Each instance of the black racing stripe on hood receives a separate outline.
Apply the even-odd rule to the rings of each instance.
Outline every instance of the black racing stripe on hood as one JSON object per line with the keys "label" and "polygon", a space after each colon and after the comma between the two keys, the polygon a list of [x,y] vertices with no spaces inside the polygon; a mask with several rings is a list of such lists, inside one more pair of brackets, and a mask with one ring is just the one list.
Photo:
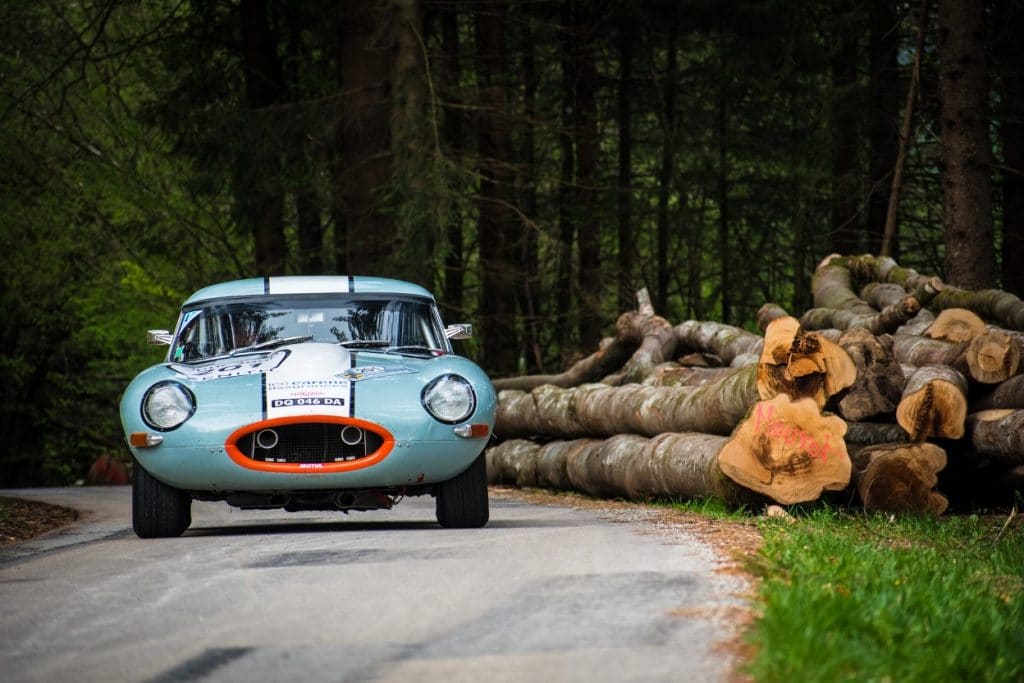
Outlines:
{"label": "black racing stripe on hood", "polygon": [[[350,380],[349,401],[349,408],[348,412],[350,417],[355,417],[355,412],[354,408],[355,402],[355,391],[357,383],[353,380]],[[350,369],[356,367],[356,352],[350,352]]]}
{"label": "black racing stripe on hood", "polygon": [[267,377],[266,373],[261,373],[261,406],[262,420],[266,420],[268,417],[267,402]]}
{"label": "black racing stripe on hood", "polygon": [[270,293],[270,284],[269,280],[270,280],[269,276],[265,276],[263,279],[263,292],[265,295]]}
{"label": "black racing stripe on hood", "polygon": [[354,276],[350,275],[348,277],[348,289],[349,293],[353,293],[355,292],[354,281]]}

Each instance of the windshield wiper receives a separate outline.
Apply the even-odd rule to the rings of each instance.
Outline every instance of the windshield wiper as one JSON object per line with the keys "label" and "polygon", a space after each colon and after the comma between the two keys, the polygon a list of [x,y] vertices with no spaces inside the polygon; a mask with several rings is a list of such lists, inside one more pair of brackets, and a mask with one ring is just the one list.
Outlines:
{"label": "windshield wiper", "polygon": [[396,353],[400,354],[405,353],[416,353],[434,355],[443,355],[446,351],[443,349],[430,347],[425,345],[400,345],[396,346],[390,346],[385,350],[389,353]]}
{"label": "windshield wiper", "polygon": [[301,335],[278,339],[274,339],[251,345],[234,349],[231,353],[232,356],[245,352],[276,348],[280,346],[295,343],[300,343],[309,341],[313,339],[313,335]]}
{"label": "windshield wiper", "polygon": [[391,345],[391,341],[380,339],[366,339],[364,340],[351,340],[339,342],[340,345],[346,348],[385,348]]}

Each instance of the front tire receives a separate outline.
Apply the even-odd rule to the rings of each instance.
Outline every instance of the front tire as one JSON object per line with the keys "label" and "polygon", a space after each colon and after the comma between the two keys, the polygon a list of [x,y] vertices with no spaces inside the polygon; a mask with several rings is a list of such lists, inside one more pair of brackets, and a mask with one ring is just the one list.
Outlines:
{"label": "front tire", "polygon": [[163,483],[151,476],[136,460],[133,468],[132,491],[132,519],[133,529],[140,538],[178,537],[191,525],[191,497],[184,492]]}
{"label": "front tire", "polygon": [[477,528],[485,526],[489,519],[489,508],[485,457],[482,452],[467,470],[453,478],[438,485],[435,492],[437,521],[443,528]]}

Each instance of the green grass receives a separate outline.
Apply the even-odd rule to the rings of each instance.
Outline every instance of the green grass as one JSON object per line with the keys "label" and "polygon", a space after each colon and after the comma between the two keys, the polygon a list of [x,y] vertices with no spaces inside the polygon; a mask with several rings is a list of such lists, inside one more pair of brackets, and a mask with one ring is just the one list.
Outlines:
{"label": "green grass", "polygon": [[795,523],[767,519],[760,523],[765,547],[751,565],[762,578],[760,614],[749,636],[758,653],[748,670],[756,681],[1024,681],[1024,528],[1019,517],[1006,525],[1007,517],[949,516],[936,519],[910,516],[891,517],[818,508],[797,514]]}

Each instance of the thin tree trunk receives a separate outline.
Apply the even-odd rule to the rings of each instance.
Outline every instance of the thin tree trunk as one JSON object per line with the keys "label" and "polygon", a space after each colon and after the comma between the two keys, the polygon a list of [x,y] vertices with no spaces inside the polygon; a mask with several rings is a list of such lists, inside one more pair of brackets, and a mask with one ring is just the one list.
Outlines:
{"label": "thin tree trunk", "polygon": [[[899,150],[899,67],[898,60],[900,36],[899,21],[896,5],[890,0],[870,0],[869,107],[869,180],[871,184],[868,207],[869,252],[880,253],[884,236],[889,200],[892,189],[892,178]],[[898,233],[894,233],[890,247],[890,255],[898,259],[899,247]]]}
{"label": "thin tree trunk", "polygon": [[576,94],[577,131],[577,172],[579,188],[578,201],[581,219],[577,234],[579,250],[578,290],[579,306],[579,344],[583,349],[597,344],[601,337],[602,318],[601,313],[602,287],[601,258],[601,227],[597,212],[597,197],[599,141],[597,125],[597,104],[596,99],[597,79],[596,50],[594,40],[595,22],[585,4],[576,7],[582,14],[577,25],[577,42],[579,71]]}
{"label": "thin tree trunk", "polygon": [[284,93],[282,70],[266,4],[257,0],[243,0],[240,6],[244,65],[245,97],[248,119],[246,126],[247,144],[237,164],[236,195],[241,206],[241,212],[252,233],[254,240],[256,270],[263,275],[284,274],[287,248],[283,228],[284,200],[280,183],[281,163],[270,132],[274,128],[269,113],[270,108],[281,101]]}
{"label": "thin tree trunk", "polygon": [[558,233],[555,298],[555,309],[559,316],[556,326],[556,338],[562,357],[568,356],[569,335],[573,297],[573,248],[576,236],[576,195],[574,182],[575,166],[575,156],[573,140],[573,110],[575,105],[576,71],[573,60],[573,15],[571,3],[562,3],[561,8],[561,39],[560,43],[562,87],[561,125],[559,134],[560,172],[558,195]]}
{"label": "thin tree trunk", "polygon": [[667,63],[662,92],[662,105],[663,109],[661,119],[663,138],[658,183],[656,270],[656,283],[654,295],[654,304],[657,310],[664,312],[667,306],[668,287],[670,275],[668,261],[669,254],[670,212],[670,198],[673,186],[675,151],[674,144],[675,122],[675,100],[677,69],[677,49],[676,45],[677,23],[676,15],[673,11],[668,29],[667,56]]}
{"label": "thin tree trunk", "polygon": [[503,2],[491,2],[475,15],[478,73],[482,111],[479,117],[478,145],[481,180],[479,190],[478,239],[480,247],[482,363],[493,374],[509,374],[518,368],[518,335],[515,328],[515,274],[514,252],[510,233],[512,220],[508,208],[511,180],[506,164],[510,150],[504,26],[506,8]]}
{"label": "thin tree trunk", "polygon": [[1002,218],[1003,224],[1001,257],[1002,267],[1002,289],[1024,297],[1024,232],[1024,113],[1024,52],[1020,48],[1020,27],[1024,21],[1024,6],[1017,0],[1003,0],[998,4],[997,19],[998,32],[995,44],[1000,76],[1001,121],[999,127],[1002,151]]}
{"label": "thin tree trunk", "polygon": [[834,36],[831,70],[832,82],[831,114],[832,150],[832,183],[831,214],[833,250],[843,254],[861,253],[859,221],[860,185],[858,162],[857,47],[856,23],[853,16],[854,8],[850,0],[833,3],[832,12],[838,35]]}
{"label": "thin tree trunk", "polygon": [[[458,87],[461,71],[459,28],[459,15],[457,6],[439,8],[442,46],[442,70],[447,98],[451,105],[444,112],[442,131],[444,143],[450,154],[459,157],[463,152],[465,120],[458,108],[459,102],[455,97]],[[447,249],[444,260],[444,298],[441,303],[445,314],[449,319],[462,317],[465,313],[464,292],[465,261],[463,227],[460,211],[454,205],[449,212],[449,220],[446,232]]]}
{"label": "thin tree trunk", "polygon": [[899,144],[895,166],[892,177],[892,181],[880,255],[888,257],[894,256],[898,239],[897,218],[904,171],[913,128],[913,112],[921,77],[920,73],[924,44],[925,31],[927,24],[930,0],[922,0],[917,31],[916,46],[910,84],[904,109],[903,121],[900,129]]}
{"label": "thin tree trunk", "polygon": [[378,204],[378,198],[384,191],[391,176],[392,166],[389,133],[390,56],[394,47],[387,42],[385,8],[375,3],[343,3],[341,7],[341,81],[346,94],[342,111],[343,118],[338,128],[342,165],[341,178],[348,274],[381,274],[387,272],[386,260],[393,251],[394,222]]}
{"label": "thin tree trunk", "polygon": [[938,0],[939,26],[941,150],[946,279],[960,287],[975,289],[995,286],[996,282],[990,172],[993,153],[988,135],[987,104],[989,95],[984,34],[984,0]]}
{"label": "thin tree trunk", "polygon": [[618,251],[617,294],[619,310],[625,310],[630,307],[634,288],[633,284],[634,240],[632,222],[632,143],[633,53],[636,36],[634,13],[627,11],[620,17],[619,40],[619,52],[620,70],[618,86],[618,184],[616,196],[618,229]]}

